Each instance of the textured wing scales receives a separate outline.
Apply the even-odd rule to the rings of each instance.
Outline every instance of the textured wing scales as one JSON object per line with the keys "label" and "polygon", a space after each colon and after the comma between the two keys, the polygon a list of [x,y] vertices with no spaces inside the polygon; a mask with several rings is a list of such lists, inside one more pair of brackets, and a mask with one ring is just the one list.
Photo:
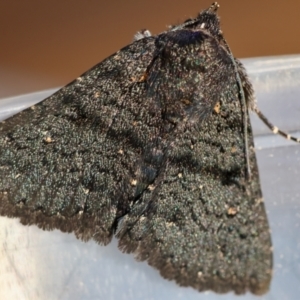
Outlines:
{"label": "textured wing scales", "polygon": [[[245,180],[245,138],[243,132],[242,111],[235,71],[227,49],[205,30],[195,31],[182,29],[161,34],[156,38],[149,37],[139,40],[115,54],[43,102],[9,119],[0,125],[0,215],[20,218],[23,224],[35,224],[47,230],[56,228],[68,232],[75,232],[76,236],[84,240],[92,238],[102,244],[108,244],[116,227],[120,250],[127,252],[134,252],[139,260],[145,260],[160,271],[164,277],[175,280],[181,285],[194,287],[200,290],[211,289],[218,292],[233,290],[237,293],[243,293],[248,289],[257,294],[265,292],[270,282],[272,263],[271,244],[267,221],[261,197],[251,126],[247,124],[250,149],[250,164],[253,181],[249,182]],[[198,24],[205,24],[209,19],[205,18]],[[251,87],[243,73],[243,80]],[[218,109],[213,109],[218,102]]]}
{"label": "textured wing scales", "polygon": [[[272,261],[271,242],[260,187],[251,126],[248,121],[248,140],[250,147],[250,164],[253,178],[250,182],[246,180],[245,139],[243,129],[243,114],[232,64],[222,59],[224,49],[220,48],[213,57],[218,63],[218,69],[226,70],[227,77],[214,78],[220,84],[215,90],[205,91],[206,82],[202,80],[196,88],[192,77],[184,88],[180,87],[181,97],[187,100],[193,89],[205,99],[210,99],[205,115],[197,112],[197,98],[190,101],[195,104],[192,117],[180,102],[181,98],[166,98],[162,96],[158,100],[166,99],[168,107],[175,107],[176,118],[165,117],[173,125],[173,129],[165,133],[165,157],[162,173],[152,182],[153,190],[145,192],[123,221],[118,235],[120,239],[119,246],[123,251],[135,253],[138,259],[147,260],[149,264],[159,269],[161,274],[168,279],[174,279],[182,286],[192,286],[200,290],[211,289],[218,292],[226,292],[233,290],[237,293],[244,293],[247,289],[257,294],[263,294],[268,288],[271,277]],[[168,58],[172,60],[174,71],[176,67],[173,57],[184,57],[182,48],[177,48],[172,45],[173,54],[168,57],[163,50],[150,71],[160,74],[159,79],[150,84],[150,89],[156,84],[155,95],[168,95],[176,77],[169,75]],[[215,71],[215,62],[205,61],[205,71],[199,66],[197,73],[200,79],[206,76],[200,71],[210,73]],[[201,49],[216,46],[205,39],[206,43],[195,43],[192,53],[201,57]],[[219,102],[218,110],[212,110],[215,100]],[[188,76],[183,72],[182,77]],[[189,77],[191,73],[187,70]]]}
{"label": "textured wing scales", "polygon": [[1,123],[0,152],[0,197],[1,201],[0,214],[12,217],[20,217],[22,224],[35,224],[44,229],[52,229],[57,228],[67,232],[75,232],[76,236],[84,240],[92,238],[104,245],[110,241],[116,220],[130,209],[129,204],[134,198],[134,187],[130,183],[135,171],[135,165],[141,154],[141,145],[145,144],[149,134],[156,134],[139,115],[141,111],[140,86],[136,79],[142,76],[151,60],[154,46],[150,38],[146,42],[142,40],[123,49],[41,103],[26,110]]}

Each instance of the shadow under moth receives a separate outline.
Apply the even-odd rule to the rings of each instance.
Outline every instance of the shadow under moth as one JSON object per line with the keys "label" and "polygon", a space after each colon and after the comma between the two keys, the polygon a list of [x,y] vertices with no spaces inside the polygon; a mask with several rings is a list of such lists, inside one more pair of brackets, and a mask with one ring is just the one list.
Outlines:
{"label": "shadow under moth", "polygon": [[48,98],[0,123],[0,215],[19,218],[23,225],[36,225],[45,230],[59,229],[64,232],[72,232],[83,241],[94,240],[102,245],[109,244],[114,234],[118,237],[120,251],[133,253],[138,260],[145,260],[166,278],[175,281],[182,286],[190,286],[200,291],[211,290],[220,293],[232,291],[238,294],[248,291],[261,295],[268,290],[272,275],[272,244],[260,186],[251,126],[248,111],[254,110],[274,132],[298,140],[286,135],[267,121],[256,106],[252,86],[242,65],[232,54],[220,28],[217,12],[218,4],[214,3],[197,16],[154,37],[147,29],[136,33],[134,42],[109,57]]}

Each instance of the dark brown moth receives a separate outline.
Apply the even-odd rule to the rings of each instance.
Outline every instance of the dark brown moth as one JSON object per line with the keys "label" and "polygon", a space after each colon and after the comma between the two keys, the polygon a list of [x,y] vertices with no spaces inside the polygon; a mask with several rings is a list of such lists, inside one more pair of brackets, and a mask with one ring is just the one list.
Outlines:
{"label": "dark brown moth", "polygon": [[[211,290],[220,293],[232,291],[238,294],[248,291],[261,295],[268,290],[272,275],[272,244],[260,186],[251,126],[248,115],[249,108],[260,113],[255,105],[252,86],[241,63],[233,57],[221,31],[217,13],[218,3],[213,3],[211,7],[201,12],[198,16],[153,37],[146,29],[138,33],[134,42],[106,59],[45,100],[0,123],[0,212],[1,216],[16,217],[25,225],[34,224],[45,230],[59,229],[64,232],[72,232],[83,241],[93,239],[102,245],[108,244],[116,233],[121,251],[134,254],[138,260],[145,260],[160,271],[162,276],[184,286],[190,286],[200,291]],[[277,129],[267,122],[272,129]]]}

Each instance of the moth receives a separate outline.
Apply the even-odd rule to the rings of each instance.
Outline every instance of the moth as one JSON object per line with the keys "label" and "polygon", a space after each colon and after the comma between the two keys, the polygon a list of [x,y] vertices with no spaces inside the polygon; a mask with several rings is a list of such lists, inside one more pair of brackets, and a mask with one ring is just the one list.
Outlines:
{"label": "moth", "polygon": [[[93,239],[101,245],[107,245],[116,234],[121,251],[134,254],[136,258],[156,268],[164,278],[175,281],[182,286],[190,286],[201,291],[212,290],[218,293],[233,291],[238,294],[248,291],[261,295],[268,290],[272,275],[272,244],[260,186],[251,126],[247,112],[252,109],[264,118],[256,106],[253,89],[243,66],[232,54],[220,28],[216,2],[197,16],[154,37],[146,29],[135,34],[135,41],[106,59],[48,98],[0,123],[0,215],[19,219],[23,225],[36,225],[45,230],[59,229],[64,232],[73,232],[77,238],[86,241]],[[265,119],[266,124],[275,132],[279,130]]]}

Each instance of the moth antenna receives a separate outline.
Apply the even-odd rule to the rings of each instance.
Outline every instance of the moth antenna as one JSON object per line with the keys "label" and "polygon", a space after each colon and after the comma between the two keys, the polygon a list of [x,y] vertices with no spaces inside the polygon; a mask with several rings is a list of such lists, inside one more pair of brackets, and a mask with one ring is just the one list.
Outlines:
{"label": "moth antenna", "polygon": [[250,160],[249,156],[249,152],[248,133],[247,123],[248,121],[248,113],[247,115],[248,110],[246,102],[245,95],[240,76],[239,75],[235,60],[234,60],[232,53],[230,56],[232,61],[234,65],[237,82],[239,86],[239,92],[241,97],[241,101],[243,114],[243,127],[245,142],[245,154],[247,169],[247,177],[250,181],[251,177]]}
{"label": "moth antenna", "polygon": [[229,56],[232,62],[236,76],[236,79],[238,84],[241,103],[243,115],[243,127],[245,143],[245,156],[247,169],[246,176],[249,181],[251,178],[251,173],[250,162],[249,153],[248,132],[247,125],[248,117],[248,113],[247,115],[248,109],[244,91],[240,76],[238,70],[236,63],[229,46],[223,36],[222,32],[219,33],[219,34],[223,41],[223,42],[227,48]]}
{"label": "moth antenna", "polygon": [[295,137],[281,130],[277,127],[272,124],[267,118],[258,108],[256,105],[254,105],[253,110],[257,115],[274,134],[278,134],[282,136],[288,140],[291,140],[295,142],[300,143],[300,138]]}

